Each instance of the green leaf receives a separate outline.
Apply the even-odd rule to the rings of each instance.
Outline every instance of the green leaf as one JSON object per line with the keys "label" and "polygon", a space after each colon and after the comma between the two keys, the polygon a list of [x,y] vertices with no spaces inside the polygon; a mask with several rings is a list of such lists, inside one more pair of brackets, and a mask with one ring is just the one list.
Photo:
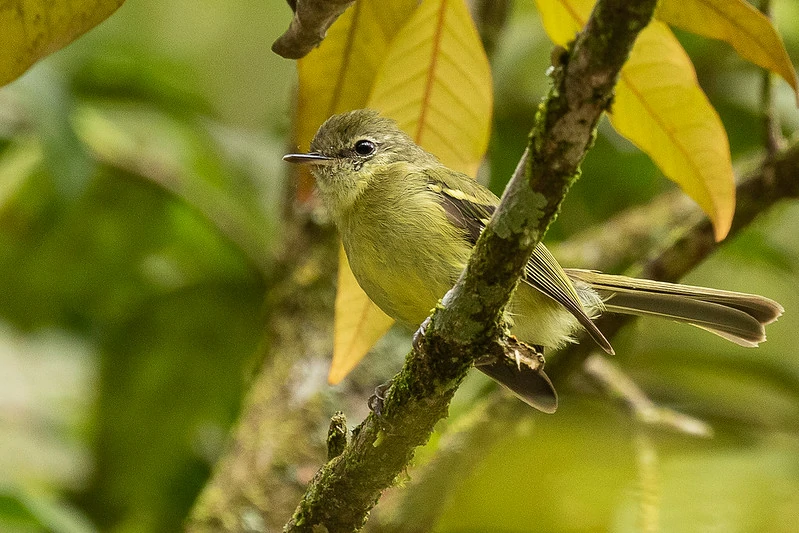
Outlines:
{"label": "green leaf", "polygon": [[51,497],[23,490],[15,490],[8,493],[0,493],[0,527],[5,531],[46,531],[52,533],[95,533],[97,530],[87,517],[73,506],[65,502],[57,500]]}
{"label": "green leaf", "polygon": [[83,193],[95,170],[95,165],[74,131],[71,120],[74,109],[74,102],[62,78],[47,65],[43,65],[23,78],[14,86],[15,91],[20,88],[19,97],[41,143],[45,163],[58,191],[65,199],[73,200]]}

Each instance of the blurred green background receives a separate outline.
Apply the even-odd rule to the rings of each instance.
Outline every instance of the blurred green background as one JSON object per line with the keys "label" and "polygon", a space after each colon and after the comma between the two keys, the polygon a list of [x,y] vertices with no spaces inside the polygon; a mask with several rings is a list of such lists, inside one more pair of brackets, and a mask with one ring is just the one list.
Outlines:
{"label": "blurred green background", "polygon": [[[283,2],[129,0],[109,20],[0,91],[0,531],[152,532],[177,530],[207,478],[238,412],[248,383],[271,339],[264,334],[290,193],[280,156],[290,149],[295,64],[270,53],[271,42],[287,27],[291,12]],[[556,417],[531,413],[527,422],[513,426],[449,495],[436,531],[645,531],[643,503],[652,499],[661,531],[795,531],[799,518],[799,358],[791,332],[799,328],[799,204],[778,205],[688,277],[692,283],[763,294],[780,300],[787,314],[769,329],[769,341],[756,351],[739,348],[693,328],[642,319],[613,342],[621,365],[654,399],[712,423],[713,440],[643,429],[601,395],[565,392]],[[521,153],[538,102],[547,89],[551,46],[529,1],[515,3],[492,57],[495,80],[495,124],[487,168],[493,189],[500,191]],[[648,159],[603,123],[597,142],[548,239],[560,240],[673,187]],[[752,168],[761,153],[760,72],[721,44],[679,33],[697,68],[700,80],[727,127],[737,168]],[[799,63],[799,4],[776,0],[777,22],[795,65]],[[789,86],[776,80],[776,105],[786,136],[796,138],[799,118]],[[468,394],[456,398],[452,419],[469,413]],[[408,336],[392,336],[400,358]]]}

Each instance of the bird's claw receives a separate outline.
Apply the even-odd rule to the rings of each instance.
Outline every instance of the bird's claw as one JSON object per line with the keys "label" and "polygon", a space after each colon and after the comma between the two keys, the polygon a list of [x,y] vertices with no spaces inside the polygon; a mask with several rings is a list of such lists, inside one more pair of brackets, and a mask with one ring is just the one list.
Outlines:
{"label": "bird's claw", "polygon": [[368,400],[368,407],[378,418],[382,418],[382,412],[386,393],[393,382],[389,381],[375,387],[374,393]]}

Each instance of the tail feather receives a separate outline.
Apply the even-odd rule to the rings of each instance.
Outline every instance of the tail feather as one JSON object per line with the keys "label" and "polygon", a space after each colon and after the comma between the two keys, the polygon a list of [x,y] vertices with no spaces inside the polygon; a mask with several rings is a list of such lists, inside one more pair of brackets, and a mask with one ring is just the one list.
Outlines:
{"label": "tail feather", "polygon": [[497,362],[475,365],[478,369],[510,390],[520,399],[529,405],[544,413],[551,414],[556,411],[558,404],[558,396],[552,383],[542,369],[533,369],[525,365],[515,365],[505,360]]}
{"label": "tail feather", "polygon": [[646,293],[628,293],[616,292],[608,295],[605,304],[606,311],[617,313],[666,317],[681,322],[685,322],[707,330],[744,346],[755,346],[765,340],[765,330],[760,322],[748,314],[738,309],[711,302],[693,300],[689,297]]}
{"label": "tail feather", "polygon": [[567,274],[575,281],[585,283],[598,292],[602,298],[607,311],[626,314],[659,316],[694,325],[743,346],[752,347],[765,340],[764,326],[776,320],[783,312],[782,305],[765,297],[743,293],[646,280],[575,269],[566,269]]}

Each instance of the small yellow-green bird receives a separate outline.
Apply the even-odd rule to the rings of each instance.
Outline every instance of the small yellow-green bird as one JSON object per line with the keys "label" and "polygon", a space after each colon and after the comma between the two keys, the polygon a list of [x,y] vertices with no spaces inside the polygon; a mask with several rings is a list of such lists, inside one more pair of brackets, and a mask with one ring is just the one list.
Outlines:
{"label": "small yellow-green bird", "polygon": [[[340,233],[352,272],[368,297],[391,318],[416,328],[458,279],[479,236],[499,202],[498,197],[466,175],[446,167],[399,129],[395,122],[367,109],[331,116],[319,129],[310,145],[311,153],[285,155],[284,161],[310,164],[322,199]],[[563,269],[543,244],[537,245],[506,312],[514,334],[528,344],[556,348],[574,340],[574,333],[582,326],[607,353],[614,353],[610,344],[592,320],[603,312],[661,316],[697,326],[743,346],[756,346],[765,339],[764,325],[775,321],[784,310],[776,301],[755,295],[639,279],[576,269]],[[554,412],[557,402],[553,389],[535,378],[526,383],[481,367],[490,376],[497,378],[528,403],[545,412]]]}

